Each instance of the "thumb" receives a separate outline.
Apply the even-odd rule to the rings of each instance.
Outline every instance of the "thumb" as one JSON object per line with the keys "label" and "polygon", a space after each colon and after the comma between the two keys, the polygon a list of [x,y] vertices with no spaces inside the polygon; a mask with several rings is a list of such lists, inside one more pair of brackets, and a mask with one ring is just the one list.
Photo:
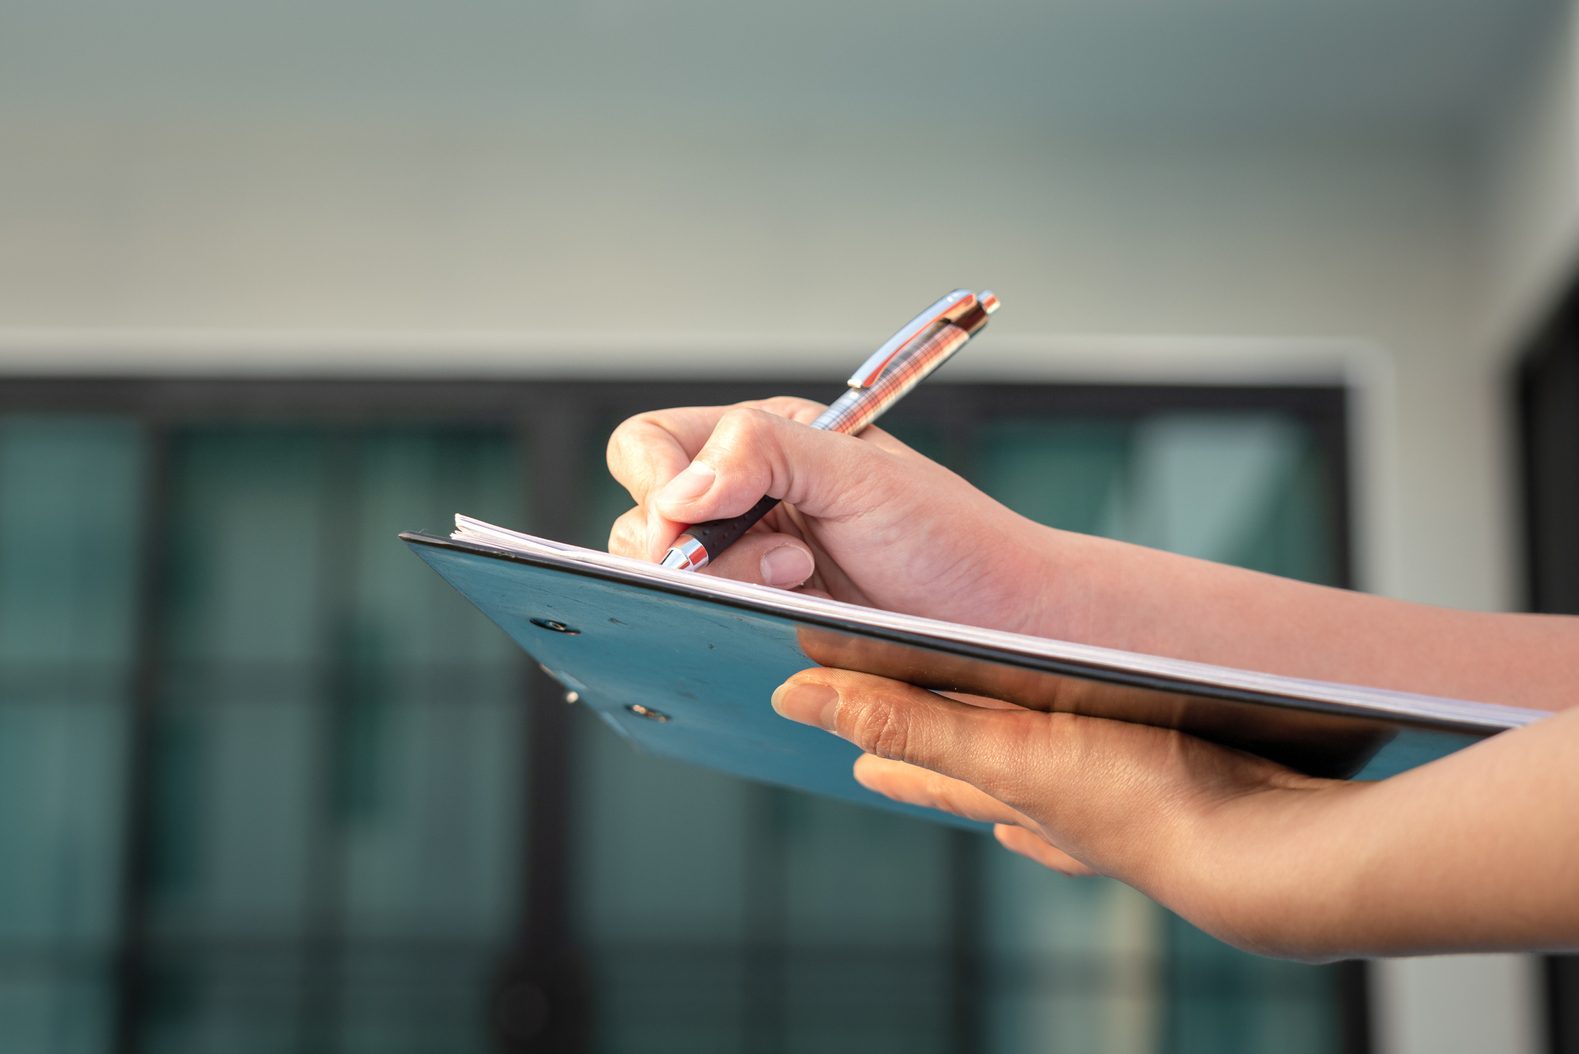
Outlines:
{"label": "thumb", "polygon": [[724,414],[691,465],[655,494],[654,505],[660,515],[675,522],[692,523],[740,515],[767,495],[790,503],[809,516],[827,519],[856,514],[868,510],[881,498],[874,493],[874,484],[888,476],[879,465],[891,456],[875,445],[847,435],[819,430],[758,409],[737,407]]}

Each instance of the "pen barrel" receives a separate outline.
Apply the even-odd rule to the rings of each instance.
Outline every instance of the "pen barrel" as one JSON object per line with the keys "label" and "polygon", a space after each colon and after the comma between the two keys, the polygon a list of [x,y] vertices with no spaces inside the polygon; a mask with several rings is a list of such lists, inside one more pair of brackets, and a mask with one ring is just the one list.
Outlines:
{"label": "pen barrel", "polygon": [[710,521],[692,525],[684,532],[703,546],[709,560],[714,559],[735,542],[777,505],[781,499],[765,496],[748,511],[735,517]]}
{"label": "pen barrel", "polygon": [[970,331],[951,324],[944,324],[894,368],[884,374],[869,388],[857,389],[853,388],[842,395],[813,423],[813,427],[846,434],[856,434],[872,423],[890,407],[939,367],[945,360],[971,339]]}

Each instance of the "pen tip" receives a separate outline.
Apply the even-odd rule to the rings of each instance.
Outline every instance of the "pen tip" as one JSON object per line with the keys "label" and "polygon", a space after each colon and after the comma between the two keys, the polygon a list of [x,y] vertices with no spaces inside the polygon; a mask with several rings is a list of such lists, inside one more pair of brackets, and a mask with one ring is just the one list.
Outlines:
{"label": "pen tip", "polygon": [[696,570],[706,565],[709,561],[709,555],[705,546],[688,533],[681,535],[667,551],[660,562],[660,566],[667,569],[684,570]]}
{"label": "pen tip", "polygon": [[999,299],[996,294],[988,290],[983,290],[979,296],[978,300],[982,309],[986,314],[990,315],[996,311],[1000,305]]}

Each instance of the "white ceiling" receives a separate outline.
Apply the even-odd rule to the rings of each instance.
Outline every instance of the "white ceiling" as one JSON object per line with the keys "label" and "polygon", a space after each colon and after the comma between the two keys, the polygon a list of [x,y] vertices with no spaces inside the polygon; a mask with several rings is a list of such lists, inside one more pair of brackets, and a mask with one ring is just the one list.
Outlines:
{"label": "white ceiling", "polygon": [[87,5],[59,0],[0,0],[0,112],[12,115],[167,116],[499,120],[759,122],[769,130],[813,123],[888,120],[934,125],[947,137],[976,117],[1018,128],[1040,125],[1154,134],[1257,133],[1451,136],[1472,127],[1519,69],[1562,0],[1003,0],[973,3],[822,0],[760,4],[729,0],[591,0],[581,3],[536,3],[520,0],[261,0],[244,5],[211,0],[155,0]]}

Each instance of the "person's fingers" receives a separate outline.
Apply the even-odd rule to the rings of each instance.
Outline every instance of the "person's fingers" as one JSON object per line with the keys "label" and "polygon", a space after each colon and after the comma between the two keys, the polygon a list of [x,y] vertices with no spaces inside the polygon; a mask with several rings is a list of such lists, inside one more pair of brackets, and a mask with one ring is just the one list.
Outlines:
{"label": "person's fingers", "polygon": [[917,766],[864,753],[854,764],[855,779],[862,785],[893,800],[940,810],[969,819],[993,824],[995,837],[1007,848],[1053,870],[1072,876],[1089,876],[1097,873],[1087,865],[1051,844],[1036,831],[1035,821],[972,785]]}
{"label": "person's fingers", "polygon": [[1088,877],[1097,874],[1095,870],[1049,843],[1034,831],[1018,825],[1001,823],[994,827],[994,834],[998,841],[1007,848],[1048,868],[1073,877]]}
{"label": "person's fingers", "polygon": [[915,765],[968,782],[1014,808],[1033,798],[1057,745],[1049,741],[1049,731],[1060,716],[1020,709],[998,710],[962,703],[905,683],[851,671],[817,668],[792,675],[773,695],[773,707],[785,717],[827,729],[854,743],[867,753]]}
{"label": "person's fingers", "polygon": [[1283,793],[1307,787],[1309,780],[1280,765],[1168,729],[1069,713],[990,709],[957,701],[899,681],[833,668],[814,668],[793,675],[773,695],[773,705],[782,716],[828,729],[867,752],[925,768],[970,784],[1034,821],[1030,826],[1053,845],[1096,869],[1150,892],[1187,856],[1200,824],[1220,815],[1222,805],[1265,792]]}
{"label": "person's fingers", "polygon": [[825,408],[811,400],[783,396],[726,406],[681,407],[645,412],[623,421],[610,435],[606,452],[609,471],[637,503],[644,503],[652,491],[677,475],[703,447],[723,416],[733,409],[751,408],[809,425]]}
{"label": "person's fingers", "polygon": [[611,554],[640,559],[650,559],[648,540],[647,512],[644,508],[637,506],[625,512],[615,520],[611,527],[606,550]]}
{"label": "person's fingers", "polygon": [[816,569],[813,555],[803,541],[790,535],[763,530],[748,532],[704,569],[702,573],[748,582],[789,589],[800,586],[810,578]]}
{"label": "person's fingers", "polygon": [[[645,512],[620,528],[621,554],[643,559],[657,559],[686,525],[709,518],[705,514],[671,518],[650,503],[652,495],[679,475],[712,437],[721,420],[733,410],[752,410],[802,424],[809,424],[825,409],[821,404],[795,397],[781,396],[724,407],[684,407],[643,413],[626,420],[612,432],[606,449],[609,471]],[[897,456],[918,457],[907,446],[878,428],[867,428],[860,440]],[[762,497],[759,492],[748,505]]]}
{"label": "person's fingers", "polygon": [[852,436],[816,430],[761,409],[739,407],[726,412],[688,467],[651,496],[655,511],[671,522],[693,523],[740,515],[766,495],[788,502],[808,516],[827,519],[856,516],[884,503],[882,492],[886,482],[900,476],[890,468],[894,454],[875,444]]}
{"label": "person's fingers", "polygon": [[854,764],[854,777],[862,786],[893,800],[935,809],[982,822],[997,824],[1023,824],[1032,822],[1022,814],[968,783],[911,764],[864,753]]}
{"label": "person's fingers", "polygon": [[716,407],[681,407],[639,414],[624,421],[611,433],[606,450],[607,465],[611,474],[639,505],[644,503],[651,492],[671,479],[684,468],[710,435],[723,409]]}

